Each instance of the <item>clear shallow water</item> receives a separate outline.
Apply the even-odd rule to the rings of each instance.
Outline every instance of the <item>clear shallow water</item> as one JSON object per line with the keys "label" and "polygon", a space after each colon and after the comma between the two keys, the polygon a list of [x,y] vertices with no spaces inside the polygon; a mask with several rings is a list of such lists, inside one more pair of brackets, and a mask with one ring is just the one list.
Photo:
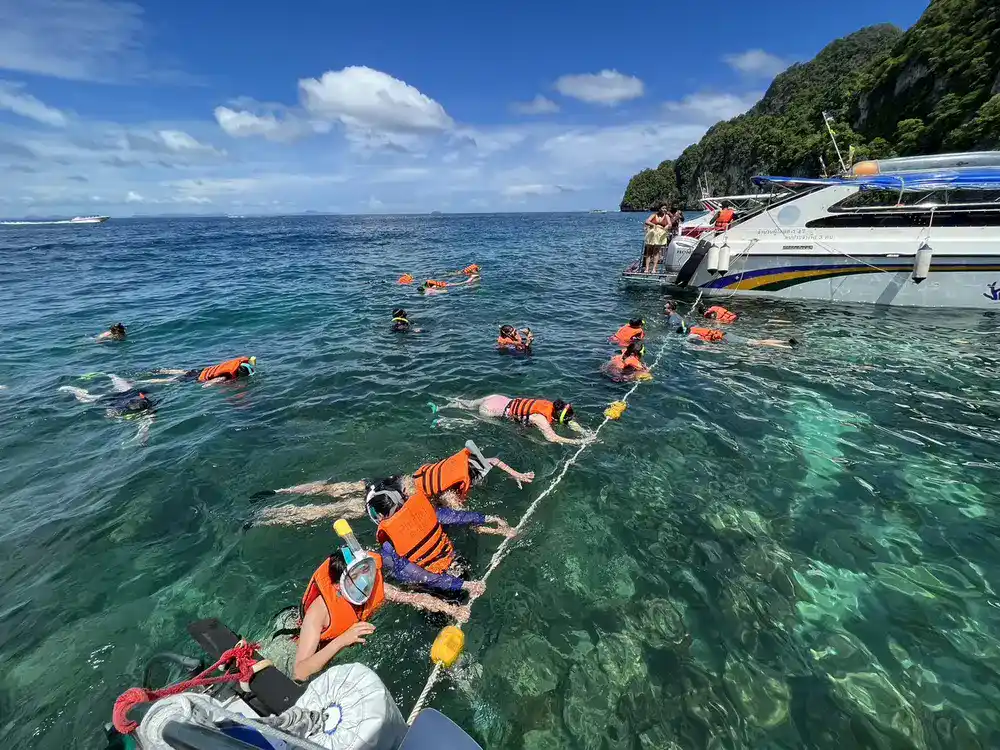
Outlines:
{"label": "clear shallow water", "polygon": [[[651,352],[668,342],[657,378],[637,391],[622,422],[609,425],[544,505],[473,611],[465,662],[431,699],[490,748],[986,748],[1000,745],[1000,545],[997,541],[1000,469],[999,314],[914,312],[734,301],[744,318],[732,329],[746,336],[795,335],[806,343],[796,352],[690,346],[658,328],[661,293],[619,289],[615,274],[637,252],[640,217],[612,215],[112,221],[97,227],[4,228],[0,236],[0,511],[0,743],[7,747],[96,746],[116,695],[139,680],[147,656],[165,648],[195,653],[183,629],[193,619],[215,615],[250,637],[264,637],[277,608],[297,601],[307,577],[334,545],[329,527],[240,529],[256,490],[327,477],[347,480],[393,473],[454,452],[467,436],[538,479],[525,491],[497,477],[471,503],[516,521],[572,451],[497,424],[432,427],[427,402],[494,392],[568,398],[591,427],[626,387],[603,381],[598,370],[611,354],[605,338],[636,311],[651,323]],[[259,356],[259,376],[249,385],[204,390],[184,383],[150,390],[163,403],[145,448],[134,441],[135,424],[114,421],[56,389],[65,385],[107,390],[105,379],[78,380],[82,373],[201,366],[243,353]],[[346,655],[375,667],[407,712],[429,673],[428,648],[439,625],[408,609],[385,607],[367,646]],[[404,272],[433,275],[475,261],[485,268],[481,289],[426,299],[388,282]],[[508,321],[537,331],[537,352],[530,361],[499,357],[491,350],[497,324]],[[428,333],[403,339],[387,333],[389,310],[401,303]],[[497,539],[454,534],[460,549],[483,569]],[[119,318],[130,326],[128,342],[97,346],[89,338]]]}

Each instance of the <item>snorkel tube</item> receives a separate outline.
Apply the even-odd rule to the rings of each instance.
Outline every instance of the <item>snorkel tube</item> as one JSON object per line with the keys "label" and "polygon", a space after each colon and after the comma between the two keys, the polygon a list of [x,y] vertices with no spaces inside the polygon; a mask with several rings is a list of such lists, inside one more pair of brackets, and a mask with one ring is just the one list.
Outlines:
{"label": "snorkel tube", "polygon": [[492,464],[483,454],[472,439],[466,441],[465,446],[470,452],[472,461],[478,465],[479,482],[485,478],[492,468]]}
{"label": "snorkel tube", "polygon": [[[350,525],[345,519],[341,518],[334,523],[334,530],[344,543],[345,561],[349,565],[356,559],[364,555],[364,550],[356,538]],[[349,555],[351,559],[346,559]]]}

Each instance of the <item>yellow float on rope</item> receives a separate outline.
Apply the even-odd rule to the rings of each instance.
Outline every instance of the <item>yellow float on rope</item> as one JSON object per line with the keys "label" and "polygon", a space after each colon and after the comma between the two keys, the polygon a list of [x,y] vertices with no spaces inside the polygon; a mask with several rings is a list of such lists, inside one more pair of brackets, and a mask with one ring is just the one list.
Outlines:
{"label": "yellow float on rope", "polygon": [[653,375],[648,372],[643,372],[636,375],[636,380],[641,381],[648,381],[653,379]]}
{"label": "yellow float on rope", "polygon": [[608,406],[604,413],[608,419],[617,420],[621,417],[627,408],[627,404],[623,401],[617,401]]}
{"label": "yellow float on rope", "polygon": [[446,626],[440,631],[431,648],[431,661],[445,668],[450,668],[458,659],[464,649],[464,632],[456,626]]}

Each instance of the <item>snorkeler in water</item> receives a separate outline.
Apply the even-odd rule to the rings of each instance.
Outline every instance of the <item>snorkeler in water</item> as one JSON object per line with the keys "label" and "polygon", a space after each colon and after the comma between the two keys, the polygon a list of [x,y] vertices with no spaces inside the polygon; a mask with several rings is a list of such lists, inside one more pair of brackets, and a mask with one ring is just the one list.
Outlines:
{"label": "snorkeler in water", "polygon": [[152,371],[156,375],[168,375],[168,378],[143,380],[144,383],[181,382],[194,381],[201,382],[205,386],[251,377],[256,374],[256,356],[249,357],[243,356],[212,366],[187,370],[173,369],[161,369]]}
{"label": "snorkeler in water", "polygon": [[[570,404],[562,400],[550,401],[528,398],[512,398],[499,394],[494,394],[476,400],[453,399],[449,406],[477,412],[483,417],[502,419],[533,426],[540,431],[549,442],[565,444],[582,444],[593,439],[593,435],[574,420],[574,410]],[[572,431],[585,436],[581,438],[569,438],[558,435],[551,426],[556,423],[567,425]]]}
{"label": "snorkeler in water", "polygon": [[422,333],[423,329],[413,327],[408,317],[406,310],[402,308],[397,308],[393,310],[390,331],[394,333]]}
{"label": "snorkeler in water", "polygon": [[497,348],[501,353],[530,354],[534,338],[533,333],[530,328],[517,329],[513,326],[507,324],[500,326],[497,342]]}
{"label": "snorkeler in water", "polygon": [[108,330],[103,332],[96,337],[96,341],[102,342],[107,341],[121,341],[126,339],[126,328],[123,323],[119,322],[112,325]]}
{"label": "snorkeler in water", "polygon": [[649,368],[641,361],[645,353],[645,348],[641,340],[634,340],[619,354],[614,356],[605,368],[609,377],[618,382],[630,381],[646,377],[649,373]]}
{"label": "snorkeler in water", "polygon": [[109,375],[114,391],[109,394],[95,394],[79,387],[63,386],[57,390],[72,394],[79,403],[97,404],[105,407],[105,414],[109,419],[141,420],[137,436],[139,442],[144,442],[148,437],[149,428],[154,417],[157,402],[152,399],[144,392],[133,387],[131,383],[115,375]]}
{"label": "snorkeler in water", "polygon": [[457,282],[447,282],[435,280],[427,280],[417,288],[417,292],[423,295],[433,295],[446,293],[451,289],[462,287],[477,283],[480,278],[478,273],[469,276],[465,281]]}
{"label": "snorkeler in water", "polygon": [[[464,508],[472,488],[482,484],[492,468],[496,467],[514,479],[519,487],[534,480],[534,472],[520,472],[507,465],[499,457],[486,458],[475,443],[469,440],[461,451],[439,462],[422,466],[412,474],[392,478],[407,498],[419,490],[435,504],[452,509]],[[371,484],[363,480],[354,482],[332,482],[320,481],[256,493],[254,500],[277,494],[313,496],[321,495],[341,499],[335,503],[305,506],[285,505],[262,509],[255,514],[249,525],[302,525],[333,517],[359,518],[365,515],[364,497]]]}
{"label": "snorkeler in water", "polygon": [[352,645],[365,643],[365,638],[376,630],[368,621],[387,602],[406,604],[422,610],[447,614],[463,624],[469,620],[469,606],[446,601],[429,593],[402,590],[385,582],[386,575],[401,583],[453,595],[462,592],[479,597],[486,589],[483,581],[467,581],[447,573],[432,573],[397,554],[390,542],[385,542],[379,552],[364,551],[345,520],[339,520],[334,528],[342,535],[342,545],[322,562],[309,579],[299,607],[298,627],[277,633],[295,635],[297,640],[292,678],[303,681],[322,670],[340,651]]}
{"label": "snorkeler in water", "polygon": [[644,332],[645,321],[640,318],[634,318],[629,321],[627,325],[622,326],[610,339],[610,341],[622,347],[626,347],[634,340],[642,340],[646,337]]}
{"label": "snorkeler in water", "polygon": [[721,306],[716,305],[705,309],[702,305],[698,308],[705,318],[715,321],[722,324],[730,324],[736,322],[740,316],[732,312]]}
{"label": "snorkeler in water", "polygon": [[686,335],[689,341],[709,343],[742,344],[753,346],[765,346],[777,348],[792,349],[800,343],[794,338],[786,339],[753,339],[747,338],[715,328],[691,327],[685,324],[675,330],[679,334]]}

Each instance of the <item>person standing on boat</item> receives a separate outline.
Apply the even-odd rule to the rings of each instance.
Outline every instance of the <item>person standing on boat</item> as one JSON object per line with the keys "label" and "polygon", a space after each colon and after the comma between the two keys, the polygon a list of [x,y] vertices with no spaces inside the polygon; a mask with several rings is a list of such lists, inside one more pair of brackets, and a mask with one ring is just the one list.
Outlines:
{"label": "person standing on boat", "polygon": [[662,247],[672,225],[672,219],[667,206],[663,204],[657,211],[650,215],[644,223],[646,229],[643,259],[643,273],[654,273],[659,264]]}
{"label": "person standing on boat", "polygon": [[680,236],[681,232],[681,227],[685,220],[683,212],[680,208],[675,207],[672,213],[673,226],[672,237]]}

